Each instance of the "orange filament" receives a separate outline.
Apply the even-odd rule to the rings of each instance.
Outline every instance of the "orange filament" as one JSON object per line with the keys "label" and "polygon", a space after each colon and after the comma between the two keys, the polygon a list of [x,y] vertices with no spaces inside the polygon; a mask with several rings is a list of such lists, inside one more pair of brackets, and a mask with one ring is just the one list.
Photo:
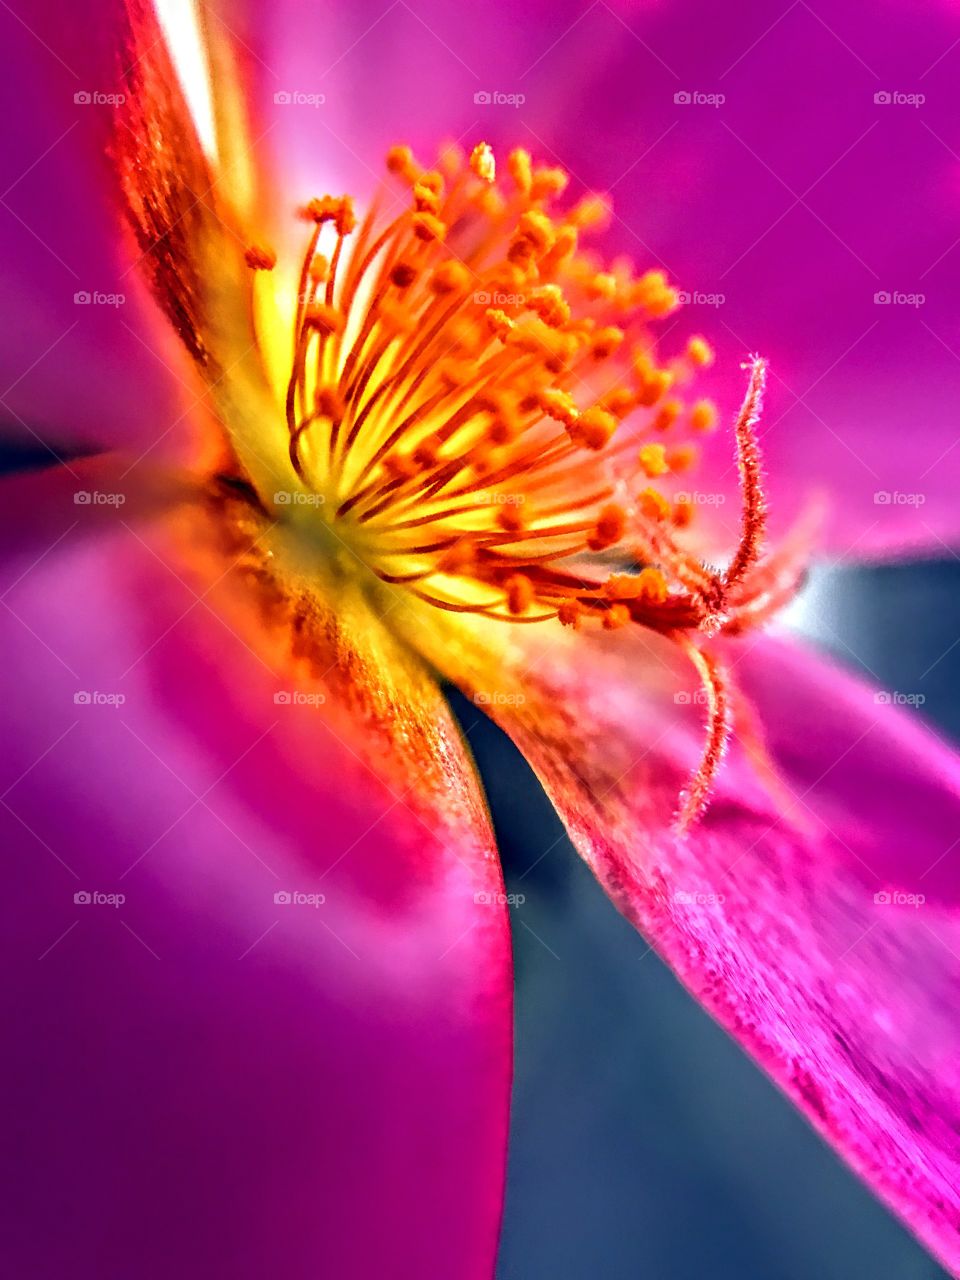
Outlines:
{"label": "orange filament", "polygon": [[[334,526],[337,536],[382,581],[403,586],[438,608],[516,622],[557,620],[568,628],[645,626],[678,642],[699,672],[711,706],[707,745],[680,819],[685,826],[701,809],[725,744],[728,697],[714,661],[689,637],[742,630],[783,602],[784,583],[796,585],[799,548],[780,563],[763,555],[766,515],[756,428],[766,371],[763,360],[751,360],[749,388],[734,429],[742,498],[740,540],[726,572],[706,567],[683,543],[695,511],[689,500],[671,495],[673,476],[696,465],[697,449],[688,441],[671,442],[686,429],[700,435],[715,426],[716,410],[706,399],[687,406],[675,389],[714,358],[706,339],[694,336],[667,368],[657,359],[649,323],[677,306],[677,296],[660,270],[636,276],[622,261],[606,272],[580,242],[610,215],[607,199],[591,194],[565,209],[559,204],[568,179],[559,169],[537,168],[526,150],[511,151],[499,177],[493,149],[482,142],[467,157],[456,147],[444,148],[434,169],[422,169],[408,146],[391,148],[386,170],[409,194],[408,209],[380,227],[373,210],[359,226],[349,196],[311,200],[300,215],[312,225],[301,268],[286,408],[290,459],[303,484],[324,499],[307,513]],[[273,252],[252,246],[246,260],[255,272],[272,269]],[[669,431],[670,449],[650,438]]]}

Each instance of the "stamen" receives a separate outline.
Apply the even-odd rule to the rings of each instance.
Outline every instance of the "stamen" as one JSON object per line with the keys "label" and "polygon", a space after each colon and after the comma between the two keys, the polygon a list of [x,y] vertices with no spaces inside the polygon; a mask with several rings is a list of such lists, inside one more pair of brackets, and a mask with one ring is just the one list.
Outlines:
{"label": "stamen", "polygon": [[485,142],[481,142],[475,147],[470,159],[470,166],[474,173],[484,181],[491,184],[496,180],[496,167],[494,154],[492,148]]}
{"label": "stamen", "polygon": [[272,271],[276,265],[277,259],[276,253],[272,249],[258,245],[250,245],[245,252],[245,261],[252,270],[259,271]]}
{"label": "stamen", "polygon": [[[442,149],[435,168],[422,167],[408,146],[390,149],[385,166],[408,206],[390,221],[380,216],[386,198],[377,196],[359,228],[350,197],[326,195],[309,201],[299,213],[310,226],[300,267],[286,408],[290,461],[302,483],[324,499],[286,516],[324,520],[379,580],[443,610],[515,623],[656,631],[678,642],[701,676],[711,710],[703,758],[678,818],[683,828],[702,810],[727,737],[726,685],[702,644],[714,632],[736,633],[780,606],[800,580],[796,549],[761,559],[766,523],[757,429],[766,365],[753,358],[749,386],[735,429],[742,504],[740,541],[725,573],[706,567],[686,545],[694,510],[690,501],[660,488],[696,465],[698,450],[689,438],[713,430],[717,412],[709,399],[687,404],[680,390],[714,355],[699,335],[668,360],[658,357],[649,324],[678,306],[678,296],[659,269],[636,275],[622,260],[606,271],[581,242],[611,215],[607,197],[589,193],[563,208],[566,173],[536,165],[522,148],[510,152],[500,180],[492,147],[483,141],[467,156],[455,145]],[[255,243],[245,253],[258,290],[270,288],[276,254]]]}

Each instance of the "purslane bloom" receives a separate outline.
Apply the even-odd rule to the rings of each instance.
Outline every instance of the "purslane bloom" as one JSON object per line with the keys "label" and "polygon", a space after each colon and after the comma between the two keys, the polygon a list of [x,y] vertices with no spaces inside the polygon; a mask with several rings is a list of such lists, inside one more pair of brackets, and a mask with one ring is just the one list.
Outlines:
{"label": "purslane bloom", "polygon": [[[228,1006],[200,1077],[184,1098],[168,1079],[197,1069],[190,1051],[155,1072],[130,1144],[127,1115],[90,1130],[83,1118],[48,1136],[61,1187],[71,1185],[70,1153],[98,1147],[85,1265],[98,1275],[138,1263],[140,1274],[340,1270],[345,1274],[491,1275],[501,1183],[509,1064],[509,947],[496,856],[473,768],[440,694],[441,677],[458,684],[518,742],[597,877],[718,1019],[743,1042],[818,1127],[949,1265],[958,1266],[955,887],[944,860],[957,825],[957,761],[929,735],[796,647],[753,631],[796,590],[809,535],[806,528],[763,555],[764,507],[755,430],[765,367],[756,359],[735,431],[743,520],[722,570],[709,567],[723,534],[677,495],[715,412],[686,385],[711,352],[702,338],[666,360],[646,327],[675,302],[662,274],[601,265],[581,245],[603,204],[564,198],[565,174],[517,149],[501,160],[484,144],[425,169],[401,146],[387,157],[393,183],[357,214],[347,196],[321,196],[304,207],[299,263],[253,192],[226,42],[211,40],[217,145],[203,149],[157,27],[139,14],[115,156],[142,264],[205,389],[202,441],[189,476],[167,474],[94,540],[36,551],[8,592],[14,669],[32,676],[44,645],[56,660],[16,716],[11,822],[25,846],[118,878],[148,876],[150,937],[124,916],[91,967],[116,1007],[98,1011],[85,984],[68,1019],[112,1089],[131,1103],[126,1061],[137,1070],[186,1023],[201,1040],[210,999]],[[67,772],[72,811],[50,814],[39,792],[19,801],[16,788],[68,723],[59,704],[80,670],[94,689],[126,683],[123,717],[100,722]],[[151,1150],[200,1163],[213,1187],[177,1229],[162,1175],[153,1206],[145,1165]],[[295,915],[252,980],[236,963],[277,928],[264,888],[323,879],[324,912]],[[239,1010],[258,1003],[267,1035],[295,1041],[291,1130],[278,1139],[268,1120],[285,1087]],[[220,1088],[241,1112],[253,1155],[230,1143],[197,1152],[189,1128]],[[291,718],[265,748],[250,703],[272,688]],[[126,464],[75,464],[89,491],[107,492]],[[131,807],[156,809],[154,843],[132,846]],[[46,1258],[78,1273],[74,1238],[52,1233]],[[30,482],[51,506],[77,483],[61,472]],[[179,968],[182,1006],[169,1001],[153,962]],[[241,781],[226,813],[205,799],[229,773]],[[245,1072],[232,1092],[236,1054],[255,1055],[265,1079]],[[239,855],[264,866],[255,886],[232,876]],[[133,1188],[111,1184],[138,1150]],[[180,1148],[163,1133],[166,1110],[180,1123]],[[8,504],[19,518],[28,486],[18,481]],[[266,1211],[256,1197],[272,1176],[280,1183]],[[63,890],[64,868],[50,858],[51,894]],[[188,637],[171,657],[162,643],[172,629]],[[275,979],[302,970],[300,990]]]}

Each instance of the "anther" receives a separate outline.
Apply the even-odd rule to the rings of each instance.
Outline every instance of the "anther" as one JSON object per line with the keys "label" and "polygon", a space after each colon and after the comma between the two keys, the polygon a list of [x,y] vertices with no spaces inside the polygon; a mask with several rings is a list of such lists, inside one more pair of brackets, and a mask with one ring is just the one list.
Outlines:
{"label": "anther", "polygon": [[708,431],[714,428],[717,418],[716,408],[710,400],[700,400],[692,406],[690,417],[691,425],[694,429],[701,431]]}
{"label": "anther", "polygon": [[641,514],[649,520],[660,521],[670,519],[672,512],[671,503],[654,488],[645,488],[638,496],[638,503]]}
{"label": "anther", "polygon": [[532,583],[526,575],[520,574],[514,574],[509,577],[504,584],[507,595],[507,606],[510,613],[514,615],[519,615],[525,612],[533,602],[534,594]]}
{"label": "anther", "polygon": [[665,455],[664,445],[653,443],[642,446],[639,452],[639,463],[642,470],[648,477],[653,478],[666,474],[669,470]]}
{"label": "anther", "polygon": [[607,410],[598,406],[594,406],[581,413],[567,428],[569,437],[574,443],[595,451],[602,449],[610,440],[617,428],[617,418]]}
{"label": "anther", "polygon": [[470,166],[473,172],[484,181],[491,185],[496,179],[496,164],[493,149],[485,142],[481,142],[474,148],[470,158]]}
{"label": "anther", "polygon": [[618,543],[622,538],[626,529],[626,515],[622,507],[616,504],[608,504],[600,513],[593,533],[588,540],[588,545],[591,550],[597,551],[604,550]]}
{"label": "anther", "polygon": [[713,362],[714,356],[712,349],[706,339],[700,336],[690,338],[687,348],[687,356],[691,363],[698,366],[707,366]]}
{"label": "anther", "polygon": [[245,251],[244,257],[248,267],[256,271],[272,271],[276,265],[277,259],[276,253],[272,249],[258,245],[251,245]]}

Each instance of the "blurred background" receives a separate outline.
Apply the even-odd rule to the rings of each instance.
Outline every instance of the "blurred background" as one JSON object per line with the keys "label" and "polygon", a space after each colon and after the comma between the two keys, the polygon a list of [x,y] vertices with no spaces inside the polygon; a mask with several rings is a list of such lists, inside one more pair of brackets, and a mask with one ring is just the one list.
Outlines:
{"label": "blurred background", "polygon": [[[844,1280],[936,1280],[946,1274],[841,1163],[775,1088],[695,1002],[612,905],[570,845],[540,787],[510,743],[466,701],[454,703],[484,774],[503,851],[508,892],[524,899],[511,909],[517,980],[517,1030],[510,1161],[499,1280],[578,1280],[592,1274],[613,1280]],[[793,611],[794,624],[815,643],[880,687],[921,693],[923,719],[950,741],[960,740],[960,559],[865,569],[822,569]]]}

